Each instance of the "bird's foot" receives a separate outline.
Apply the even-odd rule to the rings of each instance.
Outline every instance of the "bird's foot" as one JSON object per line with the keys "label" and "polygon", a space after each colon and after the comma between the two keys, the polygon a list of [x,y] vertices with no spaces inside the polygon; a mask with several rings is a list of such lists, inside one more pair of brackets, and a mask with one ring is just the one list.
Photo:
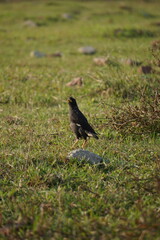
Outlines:
{"label": "bird's foot", "polygon": [[82,149],[84,149],[87,143],[87,141],[86,139],[82,145]]}
{"label": "bird's foot", "polygon": [[72,150],[78,142],[78,140],[77,138],[71,148]]}

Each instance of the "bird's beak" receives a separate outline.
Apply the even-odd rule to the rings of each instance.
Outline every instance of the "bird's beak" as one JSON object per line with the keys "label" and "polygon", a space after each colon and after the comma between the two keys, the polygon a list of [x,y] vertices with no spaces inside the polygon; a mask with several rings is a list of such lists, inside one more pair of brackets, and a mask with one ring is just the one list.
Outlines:
{"label": "bird's beak", "polygon": [[68,104],[69,103],[73,101],[70,99],[67,100]]}

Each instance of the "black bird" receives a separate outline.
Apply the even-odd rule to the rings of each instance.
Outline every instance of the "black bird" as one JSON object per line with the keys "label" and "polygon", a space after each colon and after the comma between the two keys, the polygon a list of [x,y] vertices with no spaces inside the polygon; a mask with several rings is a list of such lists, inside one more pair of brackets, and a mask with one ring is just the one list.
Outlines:
{"label": "black bird", "polygon": [[68,100],[69,108],[70,126],[72,130],[75,134],[76,136],[76,140],[72,147],[77,143],[80,138],[84,139],[85,140],[82,146],[84,148],[87,142],[87,138],[89,137],[93,137],[97,139],[98,139],[97,133],[94,130],[90,125],[87,120],[85,116],[83,114],[79,109],[76,100],[72,97],[71,96]]}

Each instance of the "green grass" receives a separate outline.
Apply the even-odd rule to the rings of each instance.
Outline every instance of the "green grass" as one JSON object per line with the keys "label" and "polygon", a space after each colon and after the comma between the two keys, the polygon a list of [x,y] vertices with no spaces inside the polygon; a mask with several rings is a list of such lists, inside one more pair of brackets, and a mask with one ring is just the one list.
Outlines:
{"label": "green grass", "polygon": [[[9,2],[0,3],[0,99],[0,202],[0,239],[91,239],[109,239],[116,240],[123,239],[160,240],[160,227],[159,223],[160,215],[160,151],[159,147],[160,143],[159,132],[152,125],[153,132],[146,132],[141,125],[140,134],[133,134],[126,128],[125,135],[108,123],[108,118],[112,119],[114,113],[129,106],[133,109],[141,104],[142,95],[151,101],[160,88],[159,67],[154,65],[154,57],[151,51],[152,42],[159,39],[160,31],[155,23],[160,22],[159,1],[96,1],[31,1]],[[67,101],[68,96],[76,97],[81,109],[99,134],[99,141],[90,138],[87,149],[111,161],[101,166],[92,166],[88,164],[79,163],[74,159],[66,162],[66,156],[71,150],[74,138],[69,126]],[[152,74],[146,75],[138,73],[138,67],[132,67],[124,64],[121,60],[128,58],[140,61],[145,65],[151,64],[156,71]],[[35,50],[49,54],[59,51],[63,53],[62,58],[41,58],[31,57],[30,53]],[[78,52],[78,48],[86,45],[91,45],[97,49],[96,54],[91,56],[82,55]],[[83,87],[68,88],[65,84],[77,76],[82,76],[84,80]],[[110,56],[110,64],[103,66],[96,66],[93,62],[93,57]],[[22,25],[28,18],[39,25],[34,28]],[[62,13],[69,13],[74,17],[68,20],[62,18]],[[160,124],[159,116],[155,114],[154,124]],[[155,109],[160,109],[158,104]],[[82,143],[78,145],[79,149]]]}

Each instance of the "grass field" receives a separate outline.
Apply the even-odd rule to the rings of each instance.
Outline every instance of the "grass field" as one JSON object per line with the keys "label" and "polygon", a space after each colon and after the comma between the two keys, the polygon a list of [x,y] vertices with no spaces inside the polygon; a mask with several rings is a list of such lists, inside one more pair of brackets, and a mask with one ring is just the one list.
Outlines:
{"label": "grass field", "polygon": [[[0,125],[0,239],[12,240],[17,239],[58,239],[127,240],[160,240],[160,80],[160,63],[158,54],[160,54],[160,5],[159,1],[79,1],[47,0],[45,1],[1,1],[0,6],[0,113],[1,120]],[[75,138],[69,127],[67,97],[72,96],[77,99],[80,108],[99,135],[99,140],[90,139],[86,149],[97,154],[111,162],[98,166],[80,163],[74,159],[66,162],[66,156],[70,151]],[[127,58],[142,62],[142,66],[150,65],[153,71],[149,74],[140,73],[140,66],[131,66],[126,63]],[[93,47],[98,51],[93,55],[86,55],[79,53],[77,49],[88,45]],[[66,84],[76,77],[83,77],[83,83],[81,87],[67,87]],[[108,63],[103,66],[96,65],[92,60],[96,57],[109,57]],[[34,50],[47,54],[43,57],[34,57],[30,55]],[[63,57],[53,57],[49,55],[60,51]],[[35,26],[25,25],[29,19]],[[83,144],[80,140],[78,148]]]}

